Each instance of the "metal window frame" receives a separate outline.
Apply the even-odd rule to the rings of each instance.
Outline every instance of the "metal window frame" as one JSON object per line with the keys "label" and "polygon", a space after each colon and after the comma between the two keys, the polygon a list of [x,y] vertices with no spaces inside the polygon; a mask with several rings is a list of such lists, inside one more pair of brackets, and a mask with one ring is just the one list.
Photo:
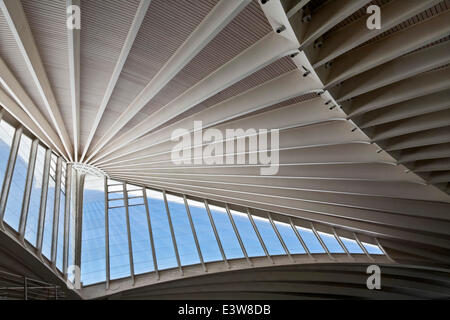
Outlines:
{"label": "metal window frame", "polygon": [[19,225],[18,231],[19,235],[19,240],[24,243],[25,232],[28,215],[31,194],[34,175],[38,147],[39,145],[39,139],[34,139],[32,143],[28,166],[23,199]]}
{"label": "metal window frame", "polygon": [[174,230],[171,218],[166,195],[166,191],[164,190],[162,190],[163,197],[165,205],[167,217],[168,217],[169,226],[171,233],[172,241],[174,248],[178,266],[180,273],[183,274],[183,270],[182,268],[179,254],[176,241]]}
{"label": "metal window frame", "polygon": [[157,260],[155,248],[154,243],[153,233],[151,225],[150,211],[149,209],[147,196],[146,189],[145,187],[142,187],[144,199],[144,203],[146,211],[147,217],[147,221],[149,233],[151,247],[155,273],[157,278],[158,281],[159,279],[159,273]]}
{"label": "metal window frame", "polygon": [[104,178],[104,205],[105,227],[105,281],[106,289],[109,289],[110,279],[110,258],[109,237],[109,219],[108,198],[108,194],[107,192],[109,188],[108,184],[108,180],[106,176]]}
{"label": "metal window frame", "polygon": [[279,240],[285,252],[288,256],[293,263],[294,261],[294,260],[285,243],[279,232],[279,231],[274,222],[270,213],[271,212],[267,212],[267,215],[271,225]]}
{"label": "metal window frame", "polygon": [[64,225],[64,234],[63,257],[63,273],[65,278],[67,278],[68,259],[69,253],[69,245],[70,223],[70,211],[71,195],[72,165],[67,163],[66,171],[65,192],[66,190],[65,198],[65,202]]}
{"label": "metal window frame", "polygon": [[123,182],[123,192],[125,205],[126,221],[127,231],[128,245],[129,253],[130,273],[131,278],[133,285],[135,281],[134,267],[134,264],[132,246],[131,234],[130,221],[129,214],[128,201],[128,197],[126,187],[126,182]]}
{"label": "metal window frame", "polygon": [[0,229],[5,230],[3,221],[7,203],[10,188],[11,184],[16,161],[23,131],[23,127],[19,126],[15,130],[11,146],[4,178],[4,179],[0,196]]}
{"label": "metal window frame", "polygon": [[61,185],[62,165],[62,161],[61,157],[57,157],[56,169],[55,190],[53,220],[52,234],[51,255],[51,262],[54,268],[56,266],[57,247],[58,235],[59,224],[60,202]]}
{"label": "metal window frame", "polygon": [[42,186],[41,192],[40,207],[39,213],[38,228],[36,236],[36,249],[39,255],[42,255],[42,247],[44,231],[45,218],[47,199],[48,187],[50,176],[50,165],[52,150],[47,148],[46,152],[45,157]]}
{"label": "metal window frame", "polygon": [[193,235],[197,250],[200,260],[202,266],[204,271],[207,272],[207,270],[203,257],[200,247],[199,242],[195,228],[190,211],[189,205],[188,204],[186,195],[183,194],[183,199],[185,206],[186,211],[189,221],[191,229]]}
{"label": "metal window frame", "polygon": [[204,203],[206,211],[210,221],[210,223],[213,229],[214,234],[220,250],[223,260],[227,266],[229,269],[230,267],[230,266],[226,257],[226,255],[224,251],[223,246],[220,239],[216,226],[211,213],[207,199],[204,199]]}
{"label": "metal window frame", "polygon": [[366,255],[371,261],[375,261],[375,260],[368,252],[364,245],[362,244],[357,235],[354,231],[353,234],[353,235],[358,244]]}
{"label": "metal window frame", "polygon": [[253,266],[253,264],[251,260],[248,255],[243,242],[241,238],[238,230],[234,220],[230,211],[228,203],[226,203],[225,206],[225,208],[227,212],[228,217],[231,223],[236,236],[240,245],[242,251],[246,259],[250,266]]}
{"label": "metal window frame", "polygon": [[335,260],[335,259],[329,251],[329,250],[323,240],[320,236],[315,228],[314,224],[312,222],[310,223],[311,229],[321,245],[327,254],[330,258],[330,259]]}
{"label": "metal window frame", "polygon": [[269,253],[267,247],[266,247],[261,235],[260,234],[254,221],[250,211],[250,208],[246,207],[247,215],[252,225],[255,232],[264,251],[267,257],[272,264],[274,264],[275,263]]}
{"label": "metal window frame", "polygon": [[348,250],[345,245],[340,238],[336,231],[334,227],[331,227],[331,228],[333,232],[334,236],[338,242],[350,259],[354,260],[354,258],[350,252]]}
{"label": "metal window frame", "polygon": [[310,251],[300,234],[298,230],[294,224],[291,218],[289,216],[289,224],[290,224],[292,229],[297,237],[297,238],[301,244],[305,252],[306,252],[310,259],[314,260],[314,261],[316,260],[312,255]]}

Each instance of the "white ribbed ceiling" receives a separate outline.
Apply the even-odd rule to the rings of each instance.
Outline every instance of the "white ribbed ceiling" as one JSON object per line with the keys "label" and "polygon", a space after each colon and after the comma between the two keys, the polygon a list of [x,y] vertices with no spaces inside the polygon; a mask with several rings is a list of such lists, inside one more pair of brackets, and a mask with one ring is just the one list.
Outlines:
{"label": "white ribbed ceiling", "polygon": [[[212,0],[136,0],[128,1],[73,0],[68,2],[81,7],[81,30],[66,29],[66,1],[0,0],[0,53],[1,105],[46,144],[70,161],[87,163],[103,170],[113,179],[295,216],[423,246],[445,256],[450,250],[450,103],[449,51],[450,1],[382,1],[352,0],[276,1]],[[280,170],[276,176],[261,176],[256,166],[182,166],[171,163],[170,152],[176,143],[169,138],[176,128],[192,129],[194,120],[203,120],[203,125],[225,130],[229,128],[280,128]],[[382,8],[382,30],[367,30],[365,7],[375,3]],[[286,29],[279,33],[275,32],[283,25]]]}

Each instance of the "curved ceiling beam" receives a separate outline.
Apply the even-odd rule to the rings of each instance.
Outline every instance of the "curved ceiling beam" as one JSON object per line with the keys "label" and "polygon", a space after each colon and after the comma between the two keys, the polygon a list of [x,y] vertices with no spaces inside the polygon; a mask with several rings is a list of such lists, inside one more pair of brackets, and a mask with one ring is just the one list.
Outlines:
{"label": "curved ceiling beam", "polygon": [[[47,120],[42,114],[38,107],[37,107],[5,63],[0,56],[0,84],[7,90],[9,94],[26,113],[39,129],[42,135],[37,135],[44,141],[48,141],[50,146],[56,150],[68,160],[68,155],[65,151],[64,147],[61,142],[60,138]],[[10,112],[18,116],[25,121],[26,117],[21,116],[19,111],[13,111],[14,106],[10,105],[11,110]],[[5,100],[0,101],[2,103],[7,107],[8,102]]]}
{"label": "curved ceiling beam", "polygon": [[90,161],[94,155],[112,139],[141,109],[190,61],[242,10],[251,1],[247,0],[243,1],[239,0],[221,0],[204,19],[197,27],[190,36],[179,48],[131,103],[125,109],[114,123],[110,126],[108,130],[88,154],[86,161]]}
{"label": "curved ceiling beam", "polygon": [[410,149],[402,151],[398,159],[399,163],[404,163],[411,162],[419,160],[430,159],[445,158],[450,157],[450,143],[443,143],[441,144],[428,146],[415,148]]}
{"label": "curved ceiling beam", "polygon": [[394,122],[381,125],[374,128],[374,132],[372,136],[373,141],[377,142],[388,139],[417,132],[449,126],[450,124],[450,109],[448,109],[443,111],[439,111],[406,119],[401,120]]}
{"label": "curved ceiling beam", "polygon": [[[325,105],[325,101],[321,96],[307,101],[298,103],[252,116],[221,124],[216,125],[215,128],[220,129],[257,128],[261,128],[272,129],[277,128],[281,130],[298,127],[319,124],[326,121],[345,122],[345,115],[338,107],[331,110]],[[104,160],[95,163],[101,165],[113,162],[117,162],[117,159],[124,157],[130,158],[134,157],[138,158],[141,154],[143,158],[150,153],[152,149],[161,151],[162,145],[167,143],[172,144],[171,135],[172,131],[179,127],[184,127],[178,123],[163,128],[139,139],[132,145],[125,147],[118,152]],[[360,135],[353,134],[354,139],[361,139]],[[143,147],[131,148],[135,144]],[[190,121],[195,121],[193,115]]]}
{"label": "curved ceiling beam", "polygon": [[383,143],[384,149],[387,151],[395,151],[403,149],[411,148],[442,143],[450,142],[450,126],[446,127],[428,130],[402,136],[392,138]]}
{"label": "curved ceiling beam", "polygon": [[54,146],[52,142],[48,139],[42,130],[35,123],[28,115],[13,99],[8,96],[5,91],[4,92],[0,86],[0,106],[6,110],[37,137],[43,141],[47,146],[52,147]]}
{"label": "curved ceiling beam", "polygon": [[[302,72],[297,69],[264,83],[254,88],[252,88],[234,97],[224,101],[193,115],[186,118],[167,128],[163,128],[164,132],[168,132],[170,137],[173,128],[184,128],[188,130],[193,130],[194,126],[194,121],[203,121],[203,128],[207,128],[239,117],[292,98],[308,93],[321,91],[321,84],[311,80],[311,77],[304,77]],[[93,164],[113,153],[117,156],[120,152],[116,146],[111,146],[107,148],[93,160]],[[130,145],[135,150],[148,146],[148,142],[144,142],[141,138],[129,144],[126,149],[130,150]]]}
{"label": "curved ceiling beam", "polygon": [[293,52],[296,48],[296,44],[290,41],[284,37],[272,32],[252,46],[212,73],[169,103],[153,113],[137,125],[110,143],[116,150],[139,138],[154,129],[179,115],[224,89],[271,63]]}
{"label": "curved ceiling beam", "polygon": [[404,119],[438,111],[450,108],[450,90],[445,90],[408,100],[398,103],[390,105],[389,106],[365,113],[360,120],[354,119],[357,121],[360,128],[365,129],[370,127]]}
{"label": "curved ceiling beam", "polygon": [[450,20],[450,11],[446,11],[425,21],[414,25],[406,29],[391,35],[380,40],[357,49],[336,58],[327,72],[325,84],[327,88],[377,66],[387,62],[407,53],[447,36],[450,32],[450,25],[446,22]]}
{"label": "curved ceiling beam", "polygon": [[[328,2],[316,11],[318,13],[313,14],[310,22],[307,23],[304,33],[299,39],[301,44],[300,49],[302,50],[314,41],[347,17],[371,1],[369,0],[348,0],[344,2],[337,0],[328,1]],[[297,31],[297,36],[301,35]]]}
{"label": "curved ceiling beam", "polygon": [[55,97],[48,78],[45,68],[41,59],[23,8],[20,0],[0,0],[0,8],[3,13],[25,60],[29,71],[30,72],[53,122],[63,144],[66,152],[70,160],[73,161],[73,151],[69,136],[67,132]]}
{"label": "curved ceiling beam", "polygon": [[367,28],[367,22],[368,14],[363,14],[361,18],[332,33],[323,43],[318,52],[314,52],[312,62],[315,68],[321,66],[363,43],[390,29],[398,24],[439,3],[442,0],[422,1],[410,1],[406,2],[402,0],[394,0],[381,7],[381,28],[371,30]]}
{"label": "curved ceiling beam", "polygon": [[450,67],[445,67],[447,68],[440,69],[422,74],[415,77],[403,80],[356,97],[348,103],[344,104],[344,109],[348,110],[348,116],[352,118],[370,111],[418,97],[445,90],[450,88],[450,78],[448,75]]}
{"label": "curved ceiling beam", "polygon": [[349,79],[343,82],[337,89],[335,95],[338,102],[343,101],[379,88],[401,80],[415,76],[418,74],[446,65],[450,62],[450,42],[446,42],[409,54],[381,65]]}
{"label": "curved ceiling beam", "polygon": [[[280,149],[293,148],[309,148],[313,147],[337,145],[351,143],[369,143],[369,140],[357,140],[351,131],[352,127],[344,120],[330,120],[323,122],[319,122],[304,126],[300,126],[284,130],[280,128]],[[146,159],[150,159],[164,154],[168,155],[176,150],[188,150],[191,148],[184,148],[182,149],[176,148],[177,142],[173,141],[168,141],[147,149],[143,152],[132,154],[117,161],[100,164],[105,168],[118,165],[123,166],[130,162],[138,163]],[[227,140],[225,138],[221,140],[216,140],[212,143],[204,143],[197,146],[203,148],[207,146],[222,146]],[[249,139],[256,135],[245,135],[237,136],[241,139]],[[342,130],[336,133],[333,129],[340,128],[339,124],[344,124],[343,128],[349,130]],[[249,151],[247,144],[243,151]],[[332,127],[330,124],[336,124]],[[220,130],[219,128],[214,128]]]}
{"label": "curved ceiling beam", "polygon": [[95,119],[89,132],[89,134],[81,156],[81,160],[83,162],[88,151],[93,138],[99,125],[105,110],[107,106],[120,75],[138,33],[146,15],[149,6],[152,0],[141,0],[130,28],[121,50],[105,92],[96,114]]}

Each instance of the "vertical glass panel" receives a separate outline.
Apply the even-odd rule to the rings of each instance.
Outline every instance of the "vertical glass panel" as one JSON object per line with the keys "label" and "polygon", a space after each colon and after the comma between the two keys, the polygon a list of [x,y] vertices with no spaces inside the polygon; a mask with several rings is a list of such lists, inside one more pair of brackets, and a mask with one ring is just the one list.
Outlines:
{"label": "vertical glass panel", "polygon": [[66,170],[67,164],[64,162],[62,162],[61,186],[60,195],[60,201],[59,214],[58,225],[57,248],[56,265],[59,270],[62,270],[63,260],[64,233],[64,229],[65,207],[65,188]]}
{"label": "vertical glass panel", "polygon": [[4,215],[4,221],[15,230],[18,230],[19,225],[25,187],[28,166],[32,140],[25,135],[22,134],[13,174]]}
{"label": "vertical glass panel", "polygon": [[209,219],[204,203],[188,199],[187,201],[194,225],[198,239],[202,255],[205,262],[216,261],[222,260],[222,256]]}
{"label": "vertical glass panel", "polygon": [[305,228],[297,226],[297,229],[304,242],[311,253],[325,253],[324,249],[317,238],[312,230],[310,229]]}
{"label": "vertical glass panel", "polygon": [[318,231],[317,233],[318,233],[330,253],[345,253],[344,249],[341,246],[337,240],[334,236],[334,235],[323,232]]}
{"label": "vertical glass panel", "polygon": [[9,157],[10,151],[11,146],[15,130],[16,129],[4,121],[2,119],[0,122],[0,184],[3,184],[4,175],[5,173]]}
{"label": "vertical glass panel", "polygon": [[241,249],[240,245],[225,208],[220,207],[212,205],[209,205],[210,210],[220,239],[227,259],[233,259],[245,257]]}
{"label": "vertical glass panel", "polygon": [[275,224],[286,246],[291,254],[304,254],[306,253],[301,243],[295,233],[290,224],[274,221]]}
{"label": "vertical glass panel", "polygon": [[245,248],[249,257],[261,256],[265,256],[265,253],[261,245],[252,225],[246,213],[242,213],[231,209],[231,213]]}
{"label": "vertical glass panel", "polygon": [[135,206],[129,207],[130,226],[131,234],[133,256],[134,270],[135,274],[139,274],[149,272],[154,270],[154,266],[150,239],[148,227],[147,215],[145,207],[141,205],[139,206]]}
{"label": "vertical glass panel", "polygon": [[[69,216],[69,243],[68,262],[68,266],[73,266],[75,257],[75,230],[76,212],[74,206],[75,202],[71,200],[69,208],[70,209]],[[70,196],[73,200],[76,196],[76,181],[77,173],[75,169],[71,169],[69,173],[71,176],[71,181]]]}
{"label": "vertical glass panel", "polygon": [[40,206],[42,190],[43,174],[45,162],[45,156],[46,150],[39,144],[37,152],[35,167],[32,184],[28,214],[25,233],[25,239],[29,241],[33,246],[36,246],[36,240],[39,217]]}
{"label": "vertical glass panel", "polygon": [[51,258],[51,250],[53,227],[54,208],[55,202],[55,190],[56,168],[56,164],[57,158],[53,153],[51,157],[50,170],[50,174],[48,186],[46,207],[44,228],[43,243],[42,251],[44,255],[49,259]]}
{"label": "vertical glass panel", "polygon": [[356,240],[351,239],[343,237],[340,237],[341,240],[347,249],[349,253],[361,254],[365,253],[364,252],[357,242]]}
{"label": "vertical glass panel", "polygon": [[183,198],[174,195],[166,194],[170,215],[172,222],[176,239],[177,246],[180,258],[181,264],[184,265],[188,265],[200,263],[200,260],[195,242],[187,214],[186,209]]}
{"label": "vertical glass panel", "polygon": [[149,210],[156,254],[158,267],[159,270],[177,267],[178,265],[173,244],[169,223],[162,192],[147,189],[147,194]]}
{"label": "vertical glass panel", "polygon": [[281,244],[269,220],[268,219],[256,216],[252,216],[254,221],[268,251],[269,255],[285,255],[286,253]]}
{"label": "vertical glass panel", "polygon": [[[105,218],[104,195],[104,182],[103,178],[87,175],[85,179],[83,197],[82,239],[81,258],[81,280],[83,285],[87,285],[100,282],[105,281],[106,277],[105,264]],[[71,246],[74,246],[74,239],[69,239]],[[71,256],[69,265],[73,264]],[[69,232],[74,233],[74,229]]]}
{"label": "vertical glass panel", "polygon": [[384,254],[381,250],[377,245],[369,244],[370,243],[361,242],[362,244],[365,248],[369,254],[379,255],[383,255]]}
{"label": "vertical glass panel", "polygon": [[128,236],[125,206],[120,208],[108,209],[109,225],[109,232],[110,276],[111,279],[117,279],[130,276],[130,264],[129,255]]}

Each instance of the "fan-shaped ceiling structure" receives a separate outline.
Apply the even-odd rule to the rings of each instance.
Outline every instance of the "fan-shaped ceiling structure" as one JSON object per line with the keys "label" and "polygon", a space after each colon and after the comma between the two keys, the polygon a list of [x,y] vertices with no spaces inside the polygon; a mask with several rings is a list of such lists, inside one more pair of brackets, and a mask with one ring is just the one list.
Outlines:
{"label": "fan-shaped ceiling structure", "polygon": [[[5,151],[0,212],[9,241],[26,249],[31,256],[46,256],[44,263],[63,282],[69,265],[83,266],[83,259],[94,265],[98,252],[82,253],[82,244],[89,248],[89,235],[83,231],[87,216],[90,194],[86,195],[89,177],[100,176],[102,228],[104,269],[85,276],[85,285],[94,284],[79,291],[82,297],[97,298],[123,291],[123,297],[148,297],[166,292],[169,298],[190,292],[152,284],[161,279],[172,280],[191,274],[195,283],[209,268],[219,274],[207,281],[217,285],[232,276],[227,271],[259,267],[274,271],[274,282],[281,281],[275,270],[294,263],[293,275],[310,270],[303,263],[329,264],[352,273],[367,262],[392,266],[392,274],[409,274],[419,282],[427,277],[421,268],[432,268],[440,288],[421,287],[422,293],[401,291],[394,280],[390,297],[444,297],[450,286],[443,279],[450,263],[450,41],[450,2],[446,0],[409,1],[397,0],[210,0],[192,1],[140,0],[118,1],[75,0],[62,1],[0,0],[0,100]],[[152,192],[158,192],[170,219],[165,227],[174,241],[174,265],[158,275],[158,251],[153,250],[151,275],[135,271],[138,263],[133,257],[133,205],[141,208],[152,240]],[[192,246],[200,257],[195,266],[183,267],[183,253],[176,241],[176,218],[170,215],[170,203],[185,203],[186,227],[191,227]],[[218,242],[221,263],[205,261],[189,201],[199,202],[207,214],[208,234]],[[234,210],[249,219],[264,249],[259,258],[250,257],[233,218]],[[221,235],[224,225],[215,223],[213,206],[228,219],[243,255],[230,260]],[[111,249],[115,245],[108,223],[117,223],[123,232],[125,273],[115,269]],[[280,296],[326,297],[327,277],[310,287],[278,288]],[[7,210],[17,170],[23,165],[23,206],[14,214]],[[31,183],[38,169],[42,174],[43,187],[56,189],[53,198],[37,201],[35,213],[31,212],[33,193]],[[283,256],[272,258],[263,235],[258,234],[258,218],[266,224],[280,242]],[[298,232],[299,227],[308,229],[326,250],[314,258]],[[276,226],[280,223],[289,226],[291,236],[303,246],[303,254],[290,252],[287,240]],[[356,278],[349,278],[330,290],[329,297],[371,296],[356,289],[337,294],[340,285],[349,287]],[[381,12],[380,28],[369,27],[370,5]],[[344,252],[331,252],[320,232],[332,236]],[[234,138],[245,142],[230,149],[227,130],[234,130]],[[277,288],[263,287],[254,296],[272,297]],[[361,255],[351,252],[342,239],[357,242]],[[124,212],[120,223],[109,216],[113,210]],[[268,143],[262,146],[260,130],[269,130]],[[219,289],[228,294],[243,289],[221,285]],[[365,245],[376,247],[380,254],[374,258]],[[28,229],[29,217],[35,217],[35,232]],[[174,161],[174,154],[189,154],[180,162]],[[214,129],[212,136],[206,137],[200,129]],[[59,208],[46,205],[54,201],[66,205]],[[46,224],[54,233],[46,240]],[[265,154],[267,162],[251,162],[253,158],[263,159]],[[46,218],[45,208],[52,213],[52,220]],[[258,135],[260,145],[250,143]],[[408,271],[410,264],[421,270]],[[215,150],[208,157],[204,150]]]}

